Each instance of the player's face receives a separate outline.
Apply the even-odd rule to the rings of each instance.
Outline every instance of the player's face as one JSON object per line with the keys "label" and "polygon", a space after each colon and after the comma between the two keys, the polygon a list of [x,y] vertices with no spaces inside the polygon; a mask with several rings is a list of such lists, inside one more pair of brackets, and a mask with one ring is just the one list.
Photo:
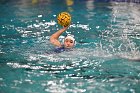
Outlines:
{"label": "player's face", "polygon": [[64,42],[65,49],[66,48],[72,48],[74,45],[74,41],[70,39],[66,39]]}

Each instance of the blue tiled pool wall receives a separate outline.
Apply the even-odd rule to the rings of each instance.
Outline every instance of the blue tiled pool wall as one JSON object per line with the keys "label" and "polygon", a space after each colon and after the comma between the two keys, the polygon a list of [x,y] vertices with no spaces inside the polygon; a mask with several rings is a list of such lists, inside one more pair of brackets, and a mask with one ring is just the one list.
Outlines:
{"label": "blue tiled pool wall", "polygon": [[[130,2],[135,3],[140,3],[140,0],[92,0],[90,1],[101,2],[113,2],[111,1],[118,2],[125,2],[132,3]],[[16,0],[4,0],[0,0],[0,4],[3,4],[9,2],[15,2]],[[76,1],[89,1],[87,0],[73,0]],[[18,0],[16,1],[21,1],[23,0]],[[44,1],[48,1],[46,0],[41,0]],[[29,0],[24,0],[27,1]],[[62,0],[60,0],[60,1],[61,1]]]}

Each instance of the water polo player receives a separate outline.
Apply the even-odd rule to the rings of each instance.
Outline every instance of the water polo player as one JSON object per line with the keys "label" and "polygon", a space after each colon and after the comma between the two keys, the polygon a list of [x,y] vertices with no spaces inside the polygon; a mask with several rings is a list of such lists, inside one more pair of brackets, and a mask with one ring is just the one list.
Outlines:
{"label": "water polo player", "polygon": [[61,43],[58,39],[61,34],[66,31],[69,26],[65,27],[64,27],[58,31],[51,35],[50,40],[50,41],[53,45],[57,47],[55,50],[55,52],[60,52],[72,49],[75,45],[76,43],[76,42],[73,35],[68,34],[64,39],[65,40]]}

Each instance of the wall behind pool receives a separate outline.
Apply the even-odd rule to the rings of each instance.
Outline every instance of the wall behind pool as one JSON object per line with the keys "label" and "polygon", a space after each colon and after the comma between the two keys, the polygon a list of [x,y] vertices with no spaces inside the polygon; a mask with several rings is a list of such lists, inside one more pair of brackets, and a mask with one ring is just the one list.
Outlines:
{"label": "wall behind pool", "polygon": [[[91,1],[95,1],[95,2],[111,2],[111,1],[115,1],[115,2],[132,2],[132,3],[140,3],[140,0],[91,0]],[[5,3],[10,1],[13,2],[13,1],[16,1],[16,0],[0,0],[0,4],[6,3]],[[77,0],[77,1],[83,1],[83,0]],[[24,1],[28,1],[28,0],[24,0]],[[20,1],[20,0],[17,0],[17,1]],[[42,1],[45,1],[45,0],[42,0]],[[85,1],[87,1],[85,0]],[[21,0],[22,1],[22,0]]]}

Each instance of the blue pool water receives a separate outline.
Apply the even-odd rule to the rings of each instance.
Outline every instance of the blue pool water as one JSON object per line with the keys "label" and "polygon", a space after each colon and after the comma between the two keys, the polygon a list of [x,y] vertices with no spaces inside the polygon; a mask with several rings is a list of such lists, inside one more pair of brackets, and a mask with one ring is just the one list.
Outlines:
{"label": "blue pool water", "polygon": [[[0,93],[140,93],[140,4],[133,2],[120,2],[113,0],[112,1],[106,0],[108,2],[96,2],[93,0],[8,0],[1,0],[0,3]],[[46,54],[50,51],[55,47],[49,43],[49,36],[61,28],[62,28],[57,22],[56,18],[58,14],[63,11],[68,11],[72,16],[72,23],[67,31],[61,37],[65,36],[68,33],[74,34],[76,39],[77,43],[73,51],[58,53],[60,54]],[[139,1],[137,0],[131,0],[134,1]]]}

